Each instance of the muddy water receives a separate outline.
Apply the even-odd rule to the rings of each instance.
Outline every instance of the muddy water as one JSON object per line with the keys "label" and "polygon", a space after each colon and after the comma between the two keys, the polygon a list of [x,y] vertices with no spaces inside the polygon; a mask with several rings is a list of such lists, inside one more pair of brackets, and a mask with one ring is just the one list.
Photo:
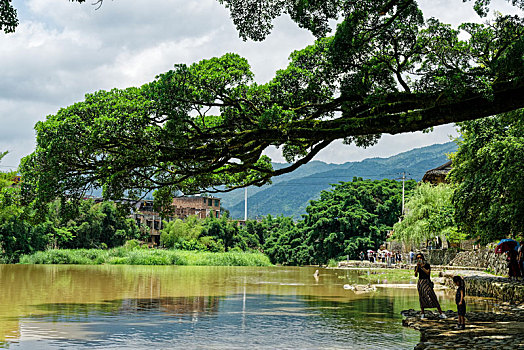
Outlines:
{"label": "muddy water", "polygon": [[[359,283],[358,271],[321,270],[318,280],[313,277],[315,269],[278,267],[265,268],[223,267],[127,266],[8,265],[0,265],[0,348],[18,349],[113,348],[146,349],[178,348],[183,349],[334,349],[409,349],[419,341],[419,333],[401,326],[400,309],[417,308],[418,302],[416,289],[381,289],[373,293],[356,294],[342,287],[347,283]],[[441,294],[443,308],[453,308],[453,295]]]}

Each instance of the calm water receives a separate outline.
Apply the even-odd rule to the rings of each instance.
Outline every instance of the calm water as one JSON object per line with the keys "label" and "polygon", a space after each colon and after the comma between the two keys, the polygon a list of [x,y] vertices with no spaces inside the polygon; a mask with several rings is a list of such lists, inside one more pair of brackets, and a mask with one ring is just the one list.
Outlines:
{"label": "calm water", "polygon": [[[19,349],[125,348],[134,349],[244,349],[248,347],[255,349],[412,349],[419,339],[419,333],[402,327],[400,310],[419,307],[416,289],[381,289],[371,294],[356,294],[343,288],[343,284],[360,282],[357,271],[322,270],[318,281],[312,276],[315,269],[307,268],[183,267],[169,266],[94,266],[0,265],[0,348]],[[441,293],[439,297],[445,309],[454,308],[454,295]],[[467,302],[474,307],[483,305]]]}

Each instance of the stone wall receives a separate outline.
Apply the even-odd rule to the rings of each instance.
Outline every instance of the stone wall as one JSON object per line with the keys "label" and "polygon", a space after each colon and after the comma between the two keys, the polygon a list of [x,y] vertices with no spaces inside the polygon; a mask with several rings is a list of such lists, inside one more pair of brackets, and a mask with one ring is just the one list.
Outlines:
{"label": "stone wall", "polygon": [[[473,276],[465,276],[464,278],[466,289],[466,295],[473,296],[489,297],[516,304],[524,302],[524,282],[520,281],[510,281],[509,279],[501,277]],[[451,288],[455,289],[456,287],[452,280],[452,275],[451,271],[446,277],[445,284]]]}
{"label": "stone wall", "polygon": [[480,250],[459,252],[450,262],[449,265],[454,266],[462,266],[477,267],[498,275],[508,276],[508,271],[505,254],[494,254],[494,250],[482,249]]}
{"label": "stone wall", "polygon": [[493,249],[483,249],[471,251],[459,251],[458,249],[450,248],[451,249],[423,251],[427,261],[432,265],[454,266],[463,267],[470,267],[487,271],[497,275],[507,276],[508,272],[506,260],[506,256],[503,254],[494,254]]}
{"label": "stone wall", "polygon": [[456,249],[439,249],[435,250],[430,250],[424,253],[427,260],[431,265],[450,265],[450,262],[457,256],[458,250]]}

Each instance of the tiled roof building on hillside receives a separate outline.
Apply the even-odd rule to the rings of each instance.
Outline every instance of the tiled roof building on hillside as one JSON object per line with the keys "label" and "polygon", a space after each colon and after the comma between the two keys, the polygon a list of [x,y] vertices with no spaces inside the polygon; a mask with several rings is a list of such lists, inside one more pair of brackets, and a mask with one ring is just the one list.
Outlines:
{"label": "tiled roof building on hillside", "polygon": [[436,168],[427,171],[424,175],[422,179],[423,182],[428,182],[432,184],[448,183],[447,182],[446,177],[447,175],[450,171],[452,167],[452,162],[451,160]]}

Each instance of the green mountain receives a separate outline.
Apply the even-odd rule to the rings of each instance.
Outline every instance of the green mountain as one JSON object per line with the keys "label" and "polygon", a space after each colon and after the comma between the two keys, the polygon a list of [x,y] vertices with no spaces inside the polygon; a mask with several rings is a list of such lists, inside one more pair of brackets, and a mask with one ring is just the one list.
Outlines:
{"label": "green mountain", "polygon": [[[280,215],[291,216],[297,219],[303,214],[310,200],[317,198],[320,192],[339,182],[351,181],[354,176],[366,179],[400,179],[403,171],[407,173],[407,179],[413,179],[420,181],[427,170],[432,169],[448,161],[446,154],[452,153],[457,150],[457,144],[452,142],[414,149],[388,158],[371,158],[358,162],[349,162],[342,164],[330,164],[319,161],[313,161],[299,168],[291,173],[274,178],[272,184],[259,187],[252,186],[248,188],[248,218],[254,218],[270,214],[274,216]],[[244,188],[227,193],[223,193],[219,195],[222,199],[222,206],[230,212],[232,218],[244,218]],[[273,167],[278,168],[285,165],[280,163],[275,163]]]}

